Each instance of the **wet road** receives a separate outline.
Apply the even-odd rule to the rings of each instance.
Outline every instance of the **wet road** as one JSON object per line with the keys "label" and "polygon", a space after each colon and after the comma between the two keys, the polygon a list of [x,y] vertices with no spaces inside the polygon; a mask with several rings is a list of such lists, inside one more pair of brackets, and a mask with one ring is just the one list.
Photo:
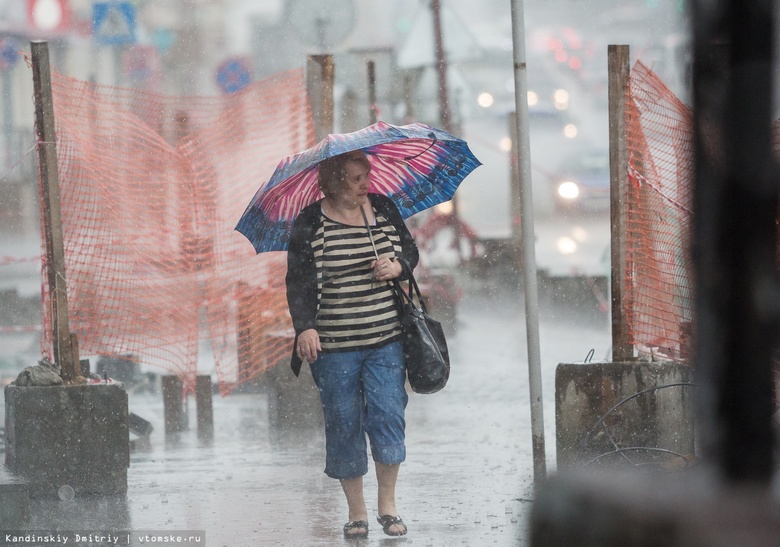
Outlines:
{"label": "wet road", "polygon": [[[524,310],[516,295],[470,293],[460,305],[457,333],[450,335],[453,374],[445,391],[431,395],[411,394],[407,415],[407,462],[402,465],[397,491],[398,508],[410,530],[404,538],[388,538],[373,521],[368,540],[346,542],[340,533],[348,511],[338,482],[324,476],[324,441],[319,429],[300,425],[292,431],[280,431],[270,425],[266,394],[246,394],[214,399],[215,431],[213,441],[199,440],[194,420],[194,399],[189,402],[190,429],[173,438],[164,435],[162,399],[159,394],[131,394],[129,410],[154,423],[150,446],[132,451],[127,495],[117,498],[77,498],[72,501],[34,501],[31,529],[205,531],[207,546],[322,545],[385,545],[406,543],[425,546],[472,545],[514,546],[527,544],[527,518],[533,495],[533,475]],[[590,349],[595,349],[596,360],[605,356],[610,342],[607,321],[573,320],[574,314],[564,314],[565,322],[554,322],[543,314],[540,326],[548,468],[553,469],[555,457],[553,383],[557,363],[582,361]],[[365,482],[369,515],[375,515],[375,479],[371,468]]]}

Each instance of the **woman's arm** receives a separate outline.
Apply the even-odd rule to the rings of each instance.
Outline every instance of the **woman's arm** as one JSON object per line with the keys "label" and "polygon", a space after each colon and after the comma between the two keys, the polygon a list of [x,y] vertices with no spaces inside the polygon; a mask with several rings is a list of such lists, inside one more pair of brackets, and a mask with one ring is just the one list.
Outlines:
{"label": "woman's arm", "polygon": [[288,248],[286,281],[287,291],[287,301],[294,328],[297,334],[314,327],[317,313],[317,283],[316,268],[311,241],[314,231],[311,216],[302,212],[294,223]]}

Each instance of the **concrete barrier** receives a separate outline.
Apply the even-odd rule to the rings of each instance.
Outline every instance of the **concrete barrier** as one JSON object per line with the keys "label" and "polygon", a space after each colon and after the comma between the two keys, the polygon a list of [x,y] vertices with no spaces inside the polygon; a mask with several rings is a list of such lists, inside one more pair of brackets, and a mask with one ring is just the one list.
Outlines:
{"label": "concrete barrier", "polygon": [[30,521],[30,507],[27,481],[13,475],[2,465],[0,465],[0,530],[4,530],[21,529]]}
{"label": "concrete barrier", "polygon": [[28,482],[31,496],[56,495],[60,486],[70,486],[76,494],[104,494],[123,493],[127,491],[127,470],[129,466],[129,427],[127,394],[121,384],[89,384],[73,386],[24,387],[11,385],[5,387],[5,426],[6,465],[10,471]]}
{"label": "concrete barrier", "polygon": [[684,466],[695,452],[692,371],[688,365],[670,362],[657,363],[637,362],[559,364],[556,370],[555,391],[557,466],[559,471],[565,471],[582,466],[615,463],[633,463]]}

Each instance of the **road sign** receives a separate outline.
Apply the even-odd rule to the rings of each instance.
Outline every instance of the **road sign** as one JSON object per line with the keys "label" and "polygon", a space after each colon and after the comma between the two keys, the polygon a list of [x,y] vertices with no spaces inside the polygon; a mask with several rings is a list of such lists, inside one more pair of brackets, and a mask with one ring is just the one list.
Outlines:
{"label": "road sign", "polygon": [[216,80],[219,87],[224,93],[234,93],[242,89],[251,83],[251,69],[248,61],[244,58],[235,57],[227,59],[220,64],[217,69]]}
{"label": "road sign", "polygon": [[123,2],[113,1],[111,2],[94,2],[93,7],[92,27],[94,42],[105,45],[121,45],[132,44],[136,42],[136,28],[135,9],[130,2]]}
{"label": "road sign", "polygon": [[11,39],[7,38],[0,39],[0,70],[7,70],[13,67],[17,62],[19,58],[19,50],[21,49],[18,43]]}
{"label": "road sign", "polygon": [[32,29],[46,33],[56,33],[65,30],[69,24],[70,16],[70,8],[67,0],[27,0],[27,13],[28,23]]}

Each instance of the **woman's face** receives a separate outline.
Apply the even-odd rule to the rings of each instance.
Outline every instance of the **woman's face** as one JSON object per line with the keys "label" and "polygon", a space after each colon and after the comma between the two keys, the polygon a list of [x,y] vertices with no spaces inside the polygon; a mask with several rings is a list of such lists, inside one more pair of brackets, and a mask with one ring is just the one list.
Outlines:
{"label": "woman's face", "polygon": [[370,168],[357,161],[348,161],[345,166],[346,174],[345,178],[339,186],[334,198],[339,204],[345,207],[354,207],[361,206],[367,201],[367,197],[370,185]]}

